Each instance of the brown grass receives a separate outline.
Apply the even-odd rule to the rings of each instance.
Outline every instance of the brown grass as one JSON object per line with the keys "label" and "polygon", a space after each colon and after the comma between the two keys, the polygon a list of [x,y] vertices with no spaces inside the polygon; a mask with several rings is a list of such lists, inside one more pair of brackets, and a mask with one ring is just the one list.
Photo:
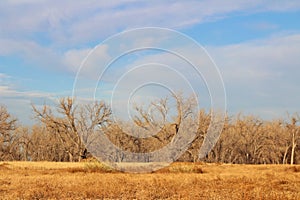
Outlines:
{"label": "brown grass", "polygon": [[144,174],[130,174],[118,172],[99,163],[64,163],[42,162],[0,162],[0,199],[300,199],[300,166],[276,165],[243,165],[187,163],[174,163],[169,167],[158,171],[154,173]]}

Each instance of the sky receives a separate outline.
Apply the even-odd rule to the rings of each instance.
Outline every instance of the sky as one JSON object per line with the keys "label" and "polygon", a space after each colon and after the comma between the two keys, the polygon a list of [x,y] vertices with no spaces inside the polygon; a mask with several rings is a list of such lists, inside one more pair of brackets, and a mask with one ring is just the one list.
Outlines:
{"label": "sky", "polygon": [[[76,89],[82,92],[77,94],[82,98],[90,98],[92,93],[85,94],[81,91],[95,91],[94,98],[107,100],[115,90],[119,89],[115,98],[116,112],[124,106],[125,100],[119,94],[133,90],[131,98],[142,101],[141,96],[149,98],[154,96],[167,95],[170,91],[183,90],[191,86],[200,100],[200,106],[209,107],[211,95],[208,84],[213,84],[211,77],[194,77],[192,69],[177,56],[157,49],[144,49],[124,55],[114,62],[100,79],[99,73],[103,68],[103,64],[114,58],[122,49],[139,46],[141,47],[165,45],[169,49],[188,52],[191,59],[202,59],[205,66],[216,66],[224,86],[226,97],[226,110],[231,116],[238,113],[251,114],[266,119],[286,118],[287,113],[299,112],[300,92],[300,1],[296,0],[266,0],[240,1],[236,0],[222,1],[213,0],[187,1],[137,1],[133,0],[115,1],[99,1],[95,0],[79,1],[65,0],[61,1],[45,0],[2,0],[0,4],[0,104],[5,106],[23,124],[34,124],[31,103],[40,106],[74,94],[74,86],[79,83],[81,87]],[[138,35],[126,35],[126,31],[140,30],[146,27],[161,27],[162,33],[157,35],[148,32]],[[151,78],[166,82],[147,87],[137,81]],[[200,52],[189,47],[188,42],[182,41],[194,41],[206,50]],[[172,39],[169,34],[164,34],[169,31],[185,37],[181,40]],[[87,57],[93,50],[97,50],[93,56]],[[84,63],[91,67],[82,66],[84,59],[88,60]],[[205,63],[208,58],[212,60],[210,64]],[[119,41],[123,35],[127,36]]]}

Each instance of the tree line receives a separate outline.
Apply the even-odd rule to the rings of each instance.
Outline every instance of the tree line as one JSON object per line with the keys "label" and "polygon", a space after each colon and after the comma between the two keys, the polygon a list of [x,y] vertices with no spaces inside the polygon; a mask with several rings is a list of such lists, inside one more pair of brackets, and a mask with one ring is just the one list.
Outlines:
{"label": "tree line", "polygon": [[[140,153],[152,152],[174,142],[179,129],[184,129],[184,134],[189,135],[187,124],[195,124],[196,119],[198,125],[196,135],[182,155],[175,161],[194,162],[199,161],[199,150],[207,134],[213,112],[198,109],[194,97],[185,98],[181,95],[174,95],[152,102],[148,106],[134,105],[135,114],[133,118],[134,123],[113,119],[111,108],[102,101],[87,104],[77,103],[72,98],[63,98],[53,107],[46,105],[40,108],[34,105],[32,107],[37,123],[30,127],[21,126],[16,118],[11,115],[5,106],[0,106],[0,161],[50,161],[77,162],[91,156],[87,147],[97,140],[99,134],[103,134],[115,145],[119,147],[122,151],[110,155],[110,161],[124,161],[121,152],[126,151]],[[200,160],[205,162],[247,164],[300,164],[300,129],[299,122],[300,118],[298,114],[294,114],[284,120],[280,119],[267,121],[253,116],[240,115],[234,116],[226,116],[221,136],[210,153]],[[152,132],[156,130],[159,132],[148,137],[134,137],[142,131]]]}

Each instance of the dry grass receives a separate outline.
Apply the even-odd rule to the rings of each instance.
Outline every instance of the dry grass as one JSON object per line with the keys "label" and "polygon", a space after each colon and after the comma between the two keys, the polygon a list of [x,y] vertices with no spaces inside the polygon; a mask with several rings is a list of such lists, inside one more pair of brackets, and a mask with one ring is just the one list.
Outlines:
{"label": "dry grass", "polygon": [[266,165],[235,165],[176,163],[155,173],[143,174],[129,174],[117,172],[109,168],[98,163],[64,163],[42,162],[0,162],[0,199],[300,199],[300,166]]}

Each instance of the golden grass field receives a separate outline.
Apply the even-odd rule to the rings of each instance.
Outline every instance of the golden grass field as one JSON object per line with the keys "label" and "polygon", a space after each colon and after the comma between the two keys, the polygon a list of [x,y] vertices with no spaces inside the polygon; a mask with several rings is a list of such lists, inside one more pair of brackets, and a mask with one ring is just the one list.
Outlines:
{"label": "golden grass field", "polygon": [[278,165],[243,165],[191,163],[174,163],[169,167],[158,171],[154,173],[142,174],[132,174],[117,172],[96,162],[74,163],[32,162],[0,162],[0,199],[281,199],[300,199],[300,166]]}

